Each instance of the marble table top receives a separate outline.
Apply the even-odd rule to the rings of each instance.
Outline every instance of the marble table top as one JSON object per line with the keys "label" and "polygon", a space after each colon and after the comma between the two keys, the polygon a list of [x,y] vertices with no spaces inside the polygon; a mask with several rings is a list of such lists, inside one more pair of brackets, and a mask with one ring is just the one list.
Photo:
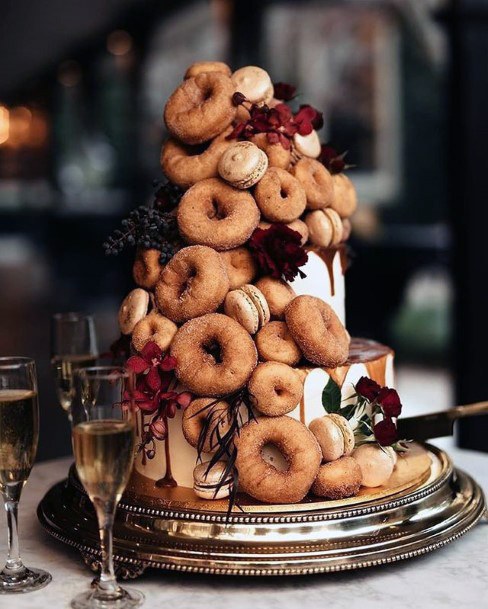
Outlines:
{"label": "marble table top", "polygon": [[[329,607],[333,609],[376,609],[383,608],[406,609],[417,608],[439,609],[483,607],[488,594],[488,526],[482,523],[458,540],[441,549],[419,558],[394,564],[351,572],[281,578],[245,578],[183,574],[148,571],[140,578],[126,586],[142,590],[147,598],[144,607],[176,607],[180,609],[193,609],[210,606],[214,609],[301,609]],[[89,586],[92,577],[76,551],[51,538],[41,527],[36,516],[36,505],[51,485],[66,476],[71,459],[67,458],[41,463],[35,467],[24,490],[20,510],[20,528],[22,556],[26,564],[47,569],[54,578],[49,586],[39,591],[19,596],[0,595],[0,609],[23,609],[68,607],[72,597]],[[488,455],[451,448],[450,453],[456,466],[470,473],[488,493]],[[6,519],[0,518],[0,554],[3,560],[6,550]]]}

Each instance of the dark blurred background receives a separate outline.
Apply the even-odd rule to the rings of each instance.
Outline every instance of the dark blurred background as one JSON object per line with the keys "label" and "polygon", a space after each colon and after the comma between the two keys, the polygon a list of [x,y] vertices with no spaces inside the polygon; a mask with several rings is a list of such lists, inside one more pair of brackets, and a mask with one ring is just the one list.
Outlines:
{"label": "dark blurred background", "polygon": [[[39,458],[48,458],[70,452],[68,423],[56,400],[49,364],[49,320],[53,312],[75,310],[95,313],[102,349],[117,337],[116,316],[120,300],[131,287],[130,257],[104,258],[101,243],[131,207],[146,202],[152,191],[152,180],[161,177],[159,154],[163,133],[162,106],[192,61],[221,58],[235,68],[255,63],[270,71],[273,80],[296,83],[303,99],[325,112],[323,138],[347,153],[362,204],[354,219],[353,262],[347,276],[347,325],[352,334],[374,337],[393,346],[397,353],[398,382],[407,415],[488,398],[486,359],[488,300],[485,228],[488,224],[486,195],[488,78],[488,2],[484,0],[345,0],[341,1],[201,0],[42,0],[1,0],[0,9],[0,355],[28,354],[38,361],[43,422]],[[456,440],[464,446],[487,450],[488,419],[465,422]]]}

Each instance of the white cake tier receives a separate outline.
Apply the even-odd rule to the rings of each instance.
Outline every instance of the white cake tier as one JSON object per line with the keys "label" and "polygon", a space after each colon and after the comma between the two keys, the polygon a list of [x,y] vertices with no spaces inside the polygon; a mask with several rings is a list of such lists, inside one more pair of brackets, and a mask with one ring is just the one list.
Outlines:
{"label": "white cake tier", "polygon": [[[304,395],[302,401],[289,415],[307,425],[315,418],[325,414],[321,399],[322,391],[331,376],[341,388],[343,399],[347,400],[354,392],[353,385],[363,376],[367,376],[382,385],[394,386],[393,350],[376,342],[362,339],[352,339],[349,359],[346,365],[333,369],[302,367],[298,368],[304,379]],[[170,455],[171,473],[179,486],[193,487],[193,472],[197,459],[197,450],[187,443],[182,433],[182,414],[178,411],[175,418],[169,420],[169,441],[167,447],[164,442],[157,442],[155,457],[144,462],[140,454],[136,460],[135,469],[145,476],[156,481],[162,479],[166,472],[166,452]]]}
{"label": "white cake tier", "polygon": [[290,284],[298,295],[311,295],[322,299],[332,307],[345,326],[345,271],[347,267],[347,250],[345,244],[335,248],[327,248],[307,247],[309,261],[300,269],[306,274],[305,279],[298,276]]}

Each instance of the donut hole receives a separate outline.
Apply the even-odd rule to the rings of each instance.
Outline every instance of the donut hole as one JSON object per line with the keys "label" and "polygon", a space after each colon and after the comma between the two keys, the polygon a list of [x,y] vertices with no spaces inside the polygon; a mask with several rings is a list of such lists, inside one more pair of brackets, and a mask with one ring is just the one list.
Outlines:
{"label": "donut hole", "polygon": [[202,345],[203,351],[213,360],[215,364],[222,364],[223,358],[222,348],[219,342],[215,340],[210,340]]}
{"label": "donut hole", "polygon": [[220,202],[216,199],[212,199],[210,203],[209,209],[207,213],[207,217],[212,220],[221,220],[226,219],[227,215],[220,205]]}
{"label": "donut hole", "polygon": [[281,187],[280,192],[280,196],[282,199],[286,199],[288,196],[288,190],[283,187]]}
{"label": "donut hole", "polygon": [[197,274],[196,268],[192,268],[188,270],[188,274],[184,281],[183,281],[179,287],[179,292],[178,297],[183,298],[190,292],[192,284]]}
{"label": "donut hole", "polygon": [[271,442],[268,442],[262,446],[261,451],[261,457],[266,463],[280,472],[287,472],[289,469],[289,463],[288,461],[277,445]]}

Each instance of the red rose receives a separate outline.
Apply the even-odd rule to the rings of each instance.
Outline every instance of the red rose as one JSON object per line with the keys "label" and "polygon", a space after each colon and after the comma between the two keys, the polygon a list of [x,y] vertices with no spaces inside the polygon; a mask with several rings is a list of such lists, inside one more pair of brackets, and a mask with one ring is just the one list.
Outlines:
{"label": "red rose", "polygon": [[274,83],[274,97],[279,100],[284,101],[290,101],[295,97],[296,93],[296,87],[287,83],[281,82],[277,82],[279,83]]}
{"label": "red rose", "polygon": [[377,401],[381,406],[385,416],[390,417],[397,417],[401,414],[402,406],[398,393],[395,389],[391,389],[387,387],[383,387],[380,391],[377,397]]}
{"label": "red rose", "polygon": [[380,385],[373,380],[364,376],[360,378],[355,387],[357,393],[371,402],[375,400],[379,394],[381,389]]}
{"label": "red rose", "polygon": [[398,435],[396,426],[390,418],[386,417],[383,420],[374,425],[373,431],[376,439],[378,443],[382,446],[390,446],[395,443],[398,439]]}
{"label": "red rose", "polygon": [[299,274],[302,278],[306,276],[299,268],[307,262],[308,256],[301,244],[301,235],[283,224],[273,224],[267,229],[256,228],[249,242],[249,246],[262,272],[278,279],[283,277],[290,282]]}

